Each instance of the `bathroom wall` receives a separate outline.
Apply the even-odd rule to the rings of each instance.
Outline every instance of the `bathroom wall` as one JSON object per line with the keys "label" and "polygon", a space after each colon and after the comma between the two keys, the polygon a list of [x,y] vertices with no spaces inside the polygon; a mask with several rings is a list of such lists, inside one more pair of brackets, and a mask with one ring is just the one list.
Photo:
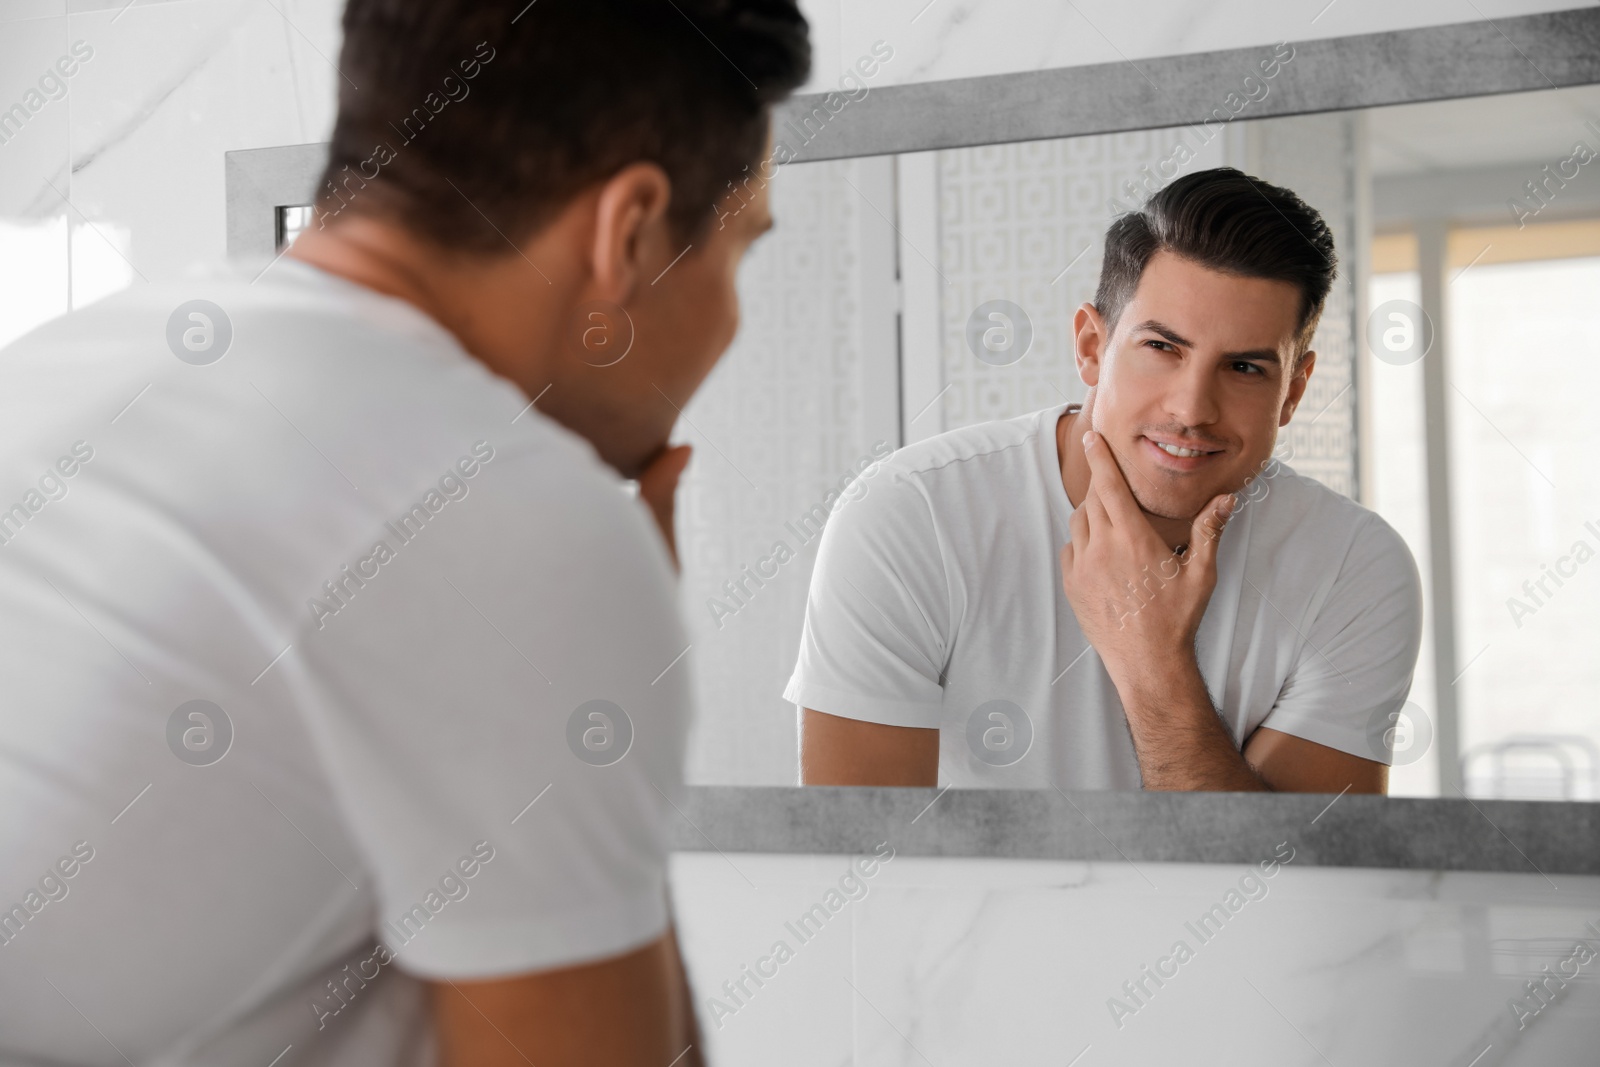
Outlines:
{"label": "bathroom wall", "polygon": [[93,54],[77,63],[63,96],[45,103],[8,142],[0,145],[0,278],[0,344],[42,321],[127,285],[179,277],[192,265],[224,255],[223,153],[230,149],[323,140],[331,129],[340,4],[324,0],[179,0],[125,5],[125,0],[10,0],[0,19],[0,107],[19,101],[75,42]]}

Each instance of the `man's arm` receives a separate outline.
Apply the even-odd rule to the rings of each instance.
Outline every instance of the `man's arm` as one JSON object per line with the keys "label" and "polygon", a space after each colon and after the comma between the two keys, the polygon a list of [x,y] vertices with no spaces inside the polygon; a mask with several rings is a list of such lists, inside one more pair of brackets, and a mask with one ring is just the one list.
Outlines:
{"label": "man's arm", "polygon": [[1387,794],[1389,765],[1265,727],[1258,727],[1244,745],[1244,757],[1274,790],[1289,792]]}
{"label": "man's arm", "polygon": [[[1201,687],[1198,698],[1186,701],[1171,698],[1181,690],[1167,689],[1168,698],[1125,702],[1146,789],[1155,790],[1263,791],[1385,794],[1388,766],[1266,727],[1256,729],[1240,754]],[[936,787],[939,739],[937,730],[882,725],[830,715],[806,708],[801,721],[801,780],[803,785]]]}
{"label": "man's arm", "polygon": [[674,933],[670,928],[662,937],[640,949],[613,958],[574,967],[491,980],[430,982],[441,1067],[523,1067],[530,1062],[545,1067],[580,1065],[603,1067],[704,1067],[690,995]]}
{"label": "man's arm", "polygon": [[836,716],[805,708],[802,712],[800,735],[801,781],[803,785],[833,785],[931,787],[937,784],[939,733],[938,729],[889,726]]}
{"label": "man's arm", "polygon": [[[641,948],[616,957],[582,965],[490,980],[430,982],[441,1067],[496,1067],[500,1065],[599,1065],[603,1067],[704,1067],[690,987],[672,927],[661,938]],[[682,445],[661,450],[639,475],[640,499],[648,506],[677,568],[673,514],[676,484],[690,457],[690,447]]]}
{"label": "man's arm", "polygon": [[1119,687],[1146,790],[1187,790],[1385,793],[1388,766],[1263,726],[1254,731],[1240,752],[1212,704],[1192,655],[1170,667]]}

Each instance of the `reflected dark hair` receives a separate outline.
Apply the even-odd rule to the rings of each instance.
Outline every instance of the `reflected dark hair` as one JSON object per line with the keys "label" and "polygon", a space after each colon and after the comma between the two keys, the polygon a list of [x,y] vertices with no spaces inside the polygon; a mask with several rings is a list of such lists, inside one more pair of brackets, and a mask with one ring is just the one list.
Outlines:
{"label": "reflected dark hair", "polygon": [[388,218],[446,250],[501,252],[545,224],[581,190],[638,161],[656,162],[672,181],[668,218],[676,234],[690,240],[711,220],[714,204],[765,150],[771,106],[805,81],[811,64],[806,21],[791,0],[392,0],[349,0],[344,10],[338,114],[316,204],[321,218],[347,211]]}
{"label": "reflected dark hair", "polygon": [[1293,192],[1228,167],[1199,171],[1175,180],[1153,195],[1141,209],[1119,216],[1107,230],[1102,268],[1094,303],[1110,331],[1133,295],[1147,264],[1156,251],[1168,251],[1214,270],[1246,277],[1285,281],[1296,285],[1301,293],[1297,356],[1305,355],[1338,269],[1332,233],[1321,215]]}

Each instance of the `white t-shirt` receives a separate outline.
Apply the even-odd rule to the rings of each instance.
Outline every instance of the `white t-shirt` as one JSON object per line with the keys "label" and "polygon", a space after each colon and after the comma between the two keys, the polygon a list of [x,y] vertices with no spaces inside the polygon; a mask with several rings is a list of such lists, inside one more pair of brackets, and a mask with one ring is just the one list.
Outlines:
{"label": "white t-shirt", "polygon": [[[433,1052],[422,978],[483,978],[569,965],[639,947],[664,931],[667,797],[680,793],[690,684],[669,556],[645,509],[585,441],[548,420],[418,309],[285,257],[254,283],[231,272],[130,290],[37,329],[0,353],[0,669],[6,710],[0,759],[0,1062],[218,1064],[289,1065],[430,1063]],[[209,353],[232,331],[222,358],[205,365],[208,321],[173,314],[195,299],[211,300]]]}
{"label": "white t-shirt", "polygon": [[[804,708],[880,724],[940,729],[940,781],[963,787],[1134,789],[1142,782],[1121,701],[1102,663],[1081,632],[1062,588],[1058,551],[1069,541],[1071,506],[1060,477],[1055,431],[1066,404],[1015,418],[951,431],[900,450],[886,460],[861,497],[840,507],[825,528],[814,569],[798,659],[784,698]],[[1280,464],[1253,482],[1218,546],[1218,580],[1197,636],[1198,663],[1211,695],[1240,747],[1260,724],[1368,759],[1390,761],[1391,714],[1403,707],[1420,646],[1421,598],[1418,572],[1404,541],[1375,513]]]}

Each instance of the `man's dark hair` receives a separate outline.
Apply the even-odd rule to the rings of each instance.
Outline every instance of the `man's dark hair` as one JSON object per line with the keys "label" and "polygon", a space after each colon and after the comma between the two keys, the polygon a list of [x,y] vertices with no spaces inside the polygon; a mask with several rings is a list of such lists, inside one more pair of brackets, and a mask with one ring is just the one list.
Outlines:
{"label": "man's dark hair", "polygon": [[807,79],[810,63],[807,23],[791,0],[349,0],[344,12],[338,115],[317,200],[321,218],[347,211],[392,219],[443,249],[475,253],[503,249],[545,224],[580,190],[639,160],[657,163],[672,181],[668,218],[676,234],[689,241],[711,220],[713,205],[763,154],[770,107]]}
{"label": "man's dark hair", "polygon": [[1336,255],[1332,233],[1320,214],[1294,193],[1228,167],[1199,171],[1172,182],[1150,197],[1141,209],[1119,216],[1107,230],[1102,268],[1094,303],[1110,331],[1135,291],[1145,268],[1156,251],[1168,251],[1213,270],[1248,277],[1287,281],[1301,290],[1297,356],[1306,354],[1336,272]]}

